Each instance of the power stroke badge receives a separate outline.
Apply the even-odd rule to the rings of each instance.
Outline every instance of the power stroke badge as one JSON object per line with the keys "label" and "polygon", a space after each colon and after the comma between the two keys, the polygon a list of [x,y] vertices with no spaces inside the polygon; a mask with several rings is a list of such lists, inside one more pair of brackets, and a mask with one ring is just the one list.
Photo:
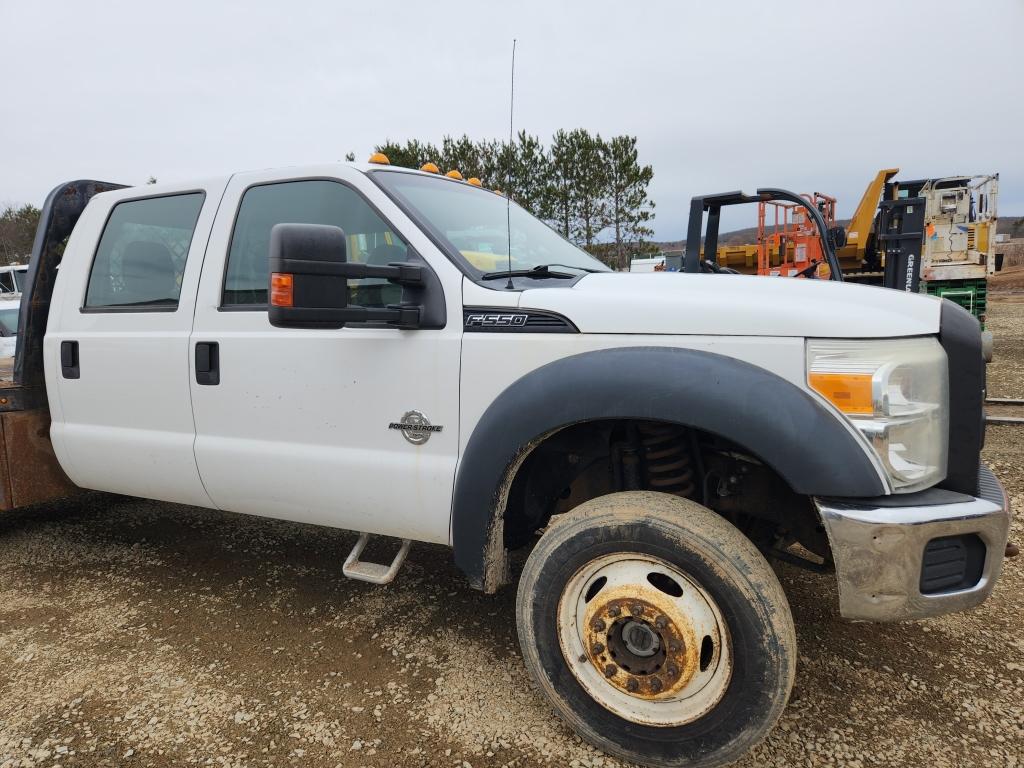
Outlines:
{"label": "power stroke badge", "polygon": [[432,434],[442,432],[443,426],[439,425],[432,425],[422,412],[412,410],[404,414],[400,421],[389,423],[389,429],[400,431],[408,442],[415,445],[425,444]]}

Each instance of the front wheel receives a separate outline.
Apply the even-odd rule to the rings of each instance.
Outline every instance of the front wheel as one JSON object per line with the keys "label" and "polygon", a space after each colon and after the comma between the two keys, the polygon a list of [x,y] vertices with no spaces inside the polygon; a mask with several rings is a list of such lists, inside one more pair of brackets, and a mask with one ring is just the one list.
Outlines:
{"label": "front wheel", "polygon": [[763,738],[781,716],[793,684],[796,656],[795,632],[788,603],[773,571],[751,542],[724,519],[697,503],[666,494],[639,491],[611,494],[585,503],[551,523],[526,562],[517,595],[518,632],[526,666],[537,685],[561,715],[581,736],[612,755],[651,766],[718,766],[736,760]]}

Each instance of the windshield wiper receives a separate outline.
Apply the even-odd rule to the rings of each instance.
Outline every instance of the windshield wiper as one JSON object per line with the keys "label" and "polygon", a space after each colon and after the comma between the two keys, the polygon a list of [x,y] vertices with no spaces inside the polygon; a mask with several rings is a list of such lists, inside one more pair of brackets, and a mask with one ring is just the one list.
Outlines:
{"label": "windshield wiper", "polygon": [[571,279],[578,276],[563,272],[551,271],[550,266],[558,266],[581,270],[585,272],[596,272],[601,271],[590,268],[559,264],[543,264],[528,269],[495,271],[486,273],[481,276],[480,280],[492,280],[507,277],[526,277],[540,279],[546,278],[561,279]]}

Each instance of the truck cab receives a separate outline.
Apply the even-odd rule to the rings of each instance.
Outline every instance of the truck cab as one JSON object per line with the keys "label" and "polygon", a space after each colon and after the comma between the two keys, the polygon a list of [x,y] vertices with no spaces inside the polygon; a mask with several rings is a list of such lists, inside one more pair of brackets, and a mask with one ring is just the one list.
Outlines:
{"label": "truck cab", "polygon": [[[360,568],[359,547],[344,566],[346,574],[383,582],[394,576],[411,541],[449,545],[471,585],[491,593],[518,577],[517,619],[525,663],[550,703],[581,735],[613,754],[650,765],[719,765],[741,756],[776,723],[792,687],[796,656],[792,617],[767,557],[835,574],[843,617],[872,620],[916,619],[971,607],[989,595],[1002,566],[1011,512],[1000,484],[979,461],[983,435],[984,362],[978,321],[948,301],[840,282],[774,280],[735,275],[614,273],[503,196],[465,181],[374,163],[249,172],[195,182],[127,188],[84,181],[55,190],[44,209],[22,308],[18,358],[0,419],[7,448],[31,432],[46,493],[5,463],[4,507],[87,488],[334,527],[404,541],[389,568]],[[512,552],[529,553],[521,570]]]}

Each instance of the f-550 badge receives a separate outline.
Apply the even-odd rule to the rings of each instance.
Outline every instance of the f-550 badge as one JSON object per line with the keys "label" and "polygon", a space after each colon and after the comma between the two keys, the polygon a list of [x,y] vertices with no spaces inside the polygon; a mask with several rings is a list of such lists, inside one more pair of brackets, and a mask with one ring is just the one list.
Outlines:
{"label": "f-550 badge", "polygon": [[472,313],[465,316],[465,327],[522,327],[526,325],[528,316],[526,314],[514,313]]}
{"label": "f-550 badge", "polygon": [[400,421],[389,423],[389,429],[401,431],[406,440],[412,444],[417,445],[424,444],[430,437],[432,433],[442,432],[442,425],[432,425],[421,412],[413,410],[404,414]]}

